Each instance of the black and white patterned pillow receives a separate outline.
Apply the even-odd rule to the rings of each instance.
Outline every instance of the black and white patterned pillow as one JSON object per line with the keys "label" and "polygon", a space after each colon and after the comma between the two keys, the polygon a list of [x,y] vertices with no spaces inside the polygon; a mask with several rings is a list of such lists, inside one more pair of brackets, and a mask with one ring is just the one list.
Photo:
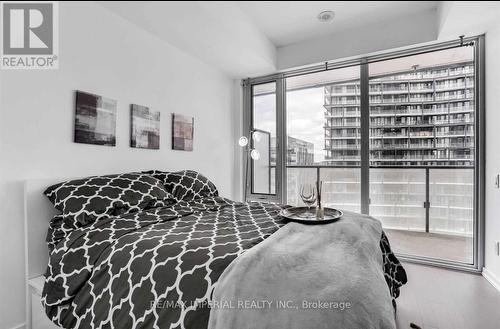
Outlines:
{"label": "black and white patterned pillow", "polygon": [[73,221],[69,220],[65,220],[65,217],[61,215],[56,215],[50,220],[46,238],[47,243],[49,251],[51,251],[55,248],[57,244],[74,230],[78,228]]}
{"label": "black and white patterned pillow", "polygon": [[156,170],[153,170],[144,172],[162,181],[167,191],[172,194],[176,201],[180,201],[182,200],[187,201],[199,198],[218,196],[218,191],[214,183],[212,182],[206,177],[198,172],[191,170],[186,170],[174,172],[167,172]]}
{"label": "black and white patterned pillow", "polygon": [[126,173],[113,175],[97,176],[63,182],[47,188],[44,193],[54,205],[55,208],[61,211],[66,220],[74,221],[74,225],[78,227],[86,225],[102,218],[106,218],[145,209],[157,202],[173,198],[167,191],[161,181],[149,175],[142,173]]}

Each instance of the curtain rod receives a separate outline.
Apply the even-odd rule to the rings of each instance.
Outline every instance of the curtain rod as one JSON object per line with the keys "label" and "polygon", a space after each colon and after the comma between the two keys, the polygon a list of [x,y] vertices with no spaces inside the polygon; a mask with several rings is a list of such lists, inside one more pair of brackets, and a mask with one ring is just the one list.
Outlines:
{"label": "curtain rod", "polygon": [[259,77],[243,79],[241,85],[245,85],[249,83],[265,83],[266,81],[290,78],[310,74],[330,71],[333,70],[374,63],[401,58],[417,55],[463,47],[474,46],[477,36],[466,38],[462,34],[459,38],[451,41],[444,42],[428,45],[397,51],[390,53],[362,57],[355,59],[345,61],[333,62],[326,61],[324,64],[317,65],[305,68],[286,71]]}

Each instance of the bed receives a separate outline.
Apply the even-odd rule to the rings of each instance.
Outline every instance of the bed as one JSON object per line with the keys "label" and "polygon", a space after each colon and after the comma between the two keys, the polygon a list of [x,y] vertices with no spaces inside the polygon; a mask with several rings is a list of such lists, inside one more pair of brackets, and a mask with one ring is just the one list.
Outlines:
{"label": "bed", "polygon": [[395,328],[395,300],[399,294],[399,289],[406,281],[405,271],[393,253],[379,222],[368,216],[347,212],[341,220],[333,224],[312,226],[286,222],[279,215],[282,205],[262,203],[240,203],[220,197],[214,184],[201,174],[193,171],[173,172],[149,171],[141,173],[101,176],[63,182],[49,187],[45,193],[58,211],[49,224],[47,239],[50,252],[42,296],[46,314],[57,325],[66,328],[258,328],[266,327],[309,328]]}

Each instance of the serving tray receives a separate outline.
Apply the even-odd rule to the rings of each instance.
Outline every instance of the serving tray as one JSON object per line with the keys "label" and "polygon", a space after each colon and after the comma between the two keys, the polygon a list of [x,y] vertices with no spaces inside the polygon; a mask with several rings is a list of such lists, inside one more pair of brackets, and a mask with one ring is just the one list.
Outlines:
{"label": "serving tray", "polygon": [[292,221],[308,224],[324,224],[334,222],[338,220],[343,216],[343,212],[339,210],[331,208],[324,208],[324,219],[319,219],[314,216],[316,215],[308,216],[307,217],[307,213],[314,213],[316,209],[313,207],[311,207],[311,211],[309,212],[307,207],[292,207],[284,209],[280,212],[281,216],[287,220]]}

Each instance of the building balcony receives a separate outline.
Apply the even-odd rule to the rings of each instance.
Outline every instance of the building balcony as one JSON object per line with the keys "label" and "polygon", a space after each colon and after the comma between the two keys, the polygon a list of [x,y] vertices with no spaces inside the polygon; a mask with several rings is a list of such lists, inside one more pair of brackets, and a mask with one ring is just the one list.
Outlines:
{"label": "building balcony", "polygon": [[[465,137],[467,133],[466,131],[449,131],[445,133],[443,132],[436,132],[436,137]],[[468,136],[472,136],[473,135],[472,131],[471,134]]]}
{"label": "building balcony", "polygon": [[334,101],[332,100],[329,105],[360,105],[360,101],[356,100],[346,100],[342,101],[338,100]]}
{"label": "building balcony", "polygon": [[325,88],[325,94],[328,96],[336,96],[341,95],[339,96],[350,95],[359,95],[360,93],[360,88],[358,84],[358,86],[352,85],[348,86],[344,86],[339,88],[335,88],[335,86]]}
{"label": "building balcony", "polygon": [[361,145],[340,144],[342,145],[328,145],[327,144],[326,149],[331,150],[359,150]]}
{"label": "building balcony", "polygon": [[434,137],[434,135],[432,131],[431,131],[425,130],[427,131],[415,131],[417,132],[410,131],[409,135],[410,137],[421,138],[421,137],[425,138],[430,137]]}
{"label": "building balcony", "polygon": [[322,106],[327,109],[334,108],[350,108],[355,109],[355,108],[359,109],[360,105],[359,103],[349,104],[342,103],[334,104],[326,103]]}
{"label": "building balcony", "polygon": [[360,127],[360,123],[349,123],[343,122],[345,123],[328,123],[323,127],[326,128],[336,129],[351,128],[358,128]]}
{"label": "building balcony", "polygon": [[[474,148],[474,143],[472,142],[468,142],[470,143],[450,143],[448,144],[450,145],[445,147],[454,148]],[[438,145],[437,145],[437,147],[442,147]]]}
{"label": "building balcony", "polygon": [[[463,102],[468,101],[472,101],[474,97],[471,93],[466,95],[440,96],[436,96],[436,99],[430,99],[426,100],[418,99],[414,99],[410,101],[406,98],[396,99],[371,99],[369,105],[373,107],[374,106],[379,106],[388,105],[392,106],[397,105],[428,105],[441,104]],[[325,108],[342,107],[360,107],[360,101],[338,101],[328,102],[328,101],[323,105]]]}
{"label": "building balcony", "polygon": [[370,149],[371,151],[390,150],[398,150],[413,149],[417,150],[418,149],[432,149],[436,148],[431,144],[430,145],[418,144],[410,144],[404,143],[406,144],[394,144],[374,145],[376,144],[370,145]]}
{"label": "building balcony", "polygon": [[360,161],[360,156],[358,155],[345,155],[343,156],[336,156],[332,159],[329,160],[332,161],[343,161],[347,160],[351,161],[352,160],[356,161]]}
{"label": "building balcony", "polygon": [[386,155],[378,156],[372,155],[370,156],[370,160],[377,161],[387,162],[402,161],[436,161],[440,162],[451,161],[467,161],[474,160],[474,155],[462,155],[438,156],[431,154],[406,154],[404,155],[392,155],[394,156]]}
{"label": "building balcony", "polygon": [[471,68],[460,68],[455,71],[431,72],[418,72],[414,73],[400,74],[384,77],[378,78],[373,78],[370,80],[370,84],[394,84],[395,82],[406,83],[412,82],[413,83],[422,81],[423,82],[432,82],[435,80],[455,80],[461,78],[470,77],[474,75],[474,70],[471,66]]}
{"label": "building balcony", "polygon": [[475,111],[474,107],[470,106],[459,106],[457,107],[450,107],[449,109],[450,113],[456,113],[465,112],[463,113],[471,112]]}
{"label": "building balcony", "polygon": [[382,93],[385,94],[404,94],[408,93],[408,87],[404,87],[402,88],[382,88]]}
{"label": "building balcony", "polygon": [[422,109],[386,109],[382,110],[380,109],[372,108],[370,111],[370,115],[373,116],[389,116],[408,115],[422,115]]}
{"label": "building balcony", "polygon": [[421,102],[429,102],[433,101],[433,97],[411,97],[411,95],[409,101],[412,102],[420,103]]}
{"label": "building balcony", "polygon": [[[380,145],[381,144],[370,144],[370,151],[393,150],[403,150],[407,149],[420,150],[445,149],[470,149],[474,148],[474,142],[463,143],[465,142],[457,143],[436,143],[433,142],[429,143],[388,143]],[[341,144],[337,145],[326,145],[326,149],[333,149],[331,150],[340,149],[338,150],[347,149],[360,149],[360,145]]]}
{"label": "building balcony", "polygon": [[471,94],[460,94],[446,95],[442,95],[436,94],[435,99],[437,101],[447,101],[451,100],[468,99],[472,99],[474,96]]}
{"label": "building balcony", "polygon": [[422,109],[422,113],[425,115],[443,114],[448,114],[449,111],[448,108],[441,108],[437,109]]}
{"label": "building balcony", "polygon": [[360,96],[360,92],[358,91],[351,91],[346,90],[342,91],[330,91],[326,93],[327,97],[334,97],[351,96]]}
{"label": "building balcony", "polygon": [[473,124],[474,122],[474,120],[470,118],[462,118],[458,119],[449,119],[433,120],[432,123],[437,125],[456,124]]}
{"label": "building balcony", "polygon": [[370,124],[371,127],[382,128],[390,128],[413,127],[422,127],[443,126],[454,125],[473,124],[475,120],[468,118],[462,118],[460,119],[444,119],[424,121],[415,121],[399,122],[397,123],[393,121],[372,121]]}
{"label": "building balcony", "polygon": [[344,135],[336,135],[326,136],[325,139],[337,140],[350,139],[360,139],[360,136],[355,134],[346,134]]}
{"label": "building balcony", "polygon": [[343,112],[335,112],[333,113],[325,112],[325,118],[347,118],[360,117],[360,113],[359,111],[355,111],[349,112],[346,111],[345,113]]}
{"label": "building balcony", "polygon": [[474,84],[472,83],[461,83],[459,84],[450,84],[436,85],[435,90],[438,91],[448,91],[455,90],[470,89],[474,88]]}

